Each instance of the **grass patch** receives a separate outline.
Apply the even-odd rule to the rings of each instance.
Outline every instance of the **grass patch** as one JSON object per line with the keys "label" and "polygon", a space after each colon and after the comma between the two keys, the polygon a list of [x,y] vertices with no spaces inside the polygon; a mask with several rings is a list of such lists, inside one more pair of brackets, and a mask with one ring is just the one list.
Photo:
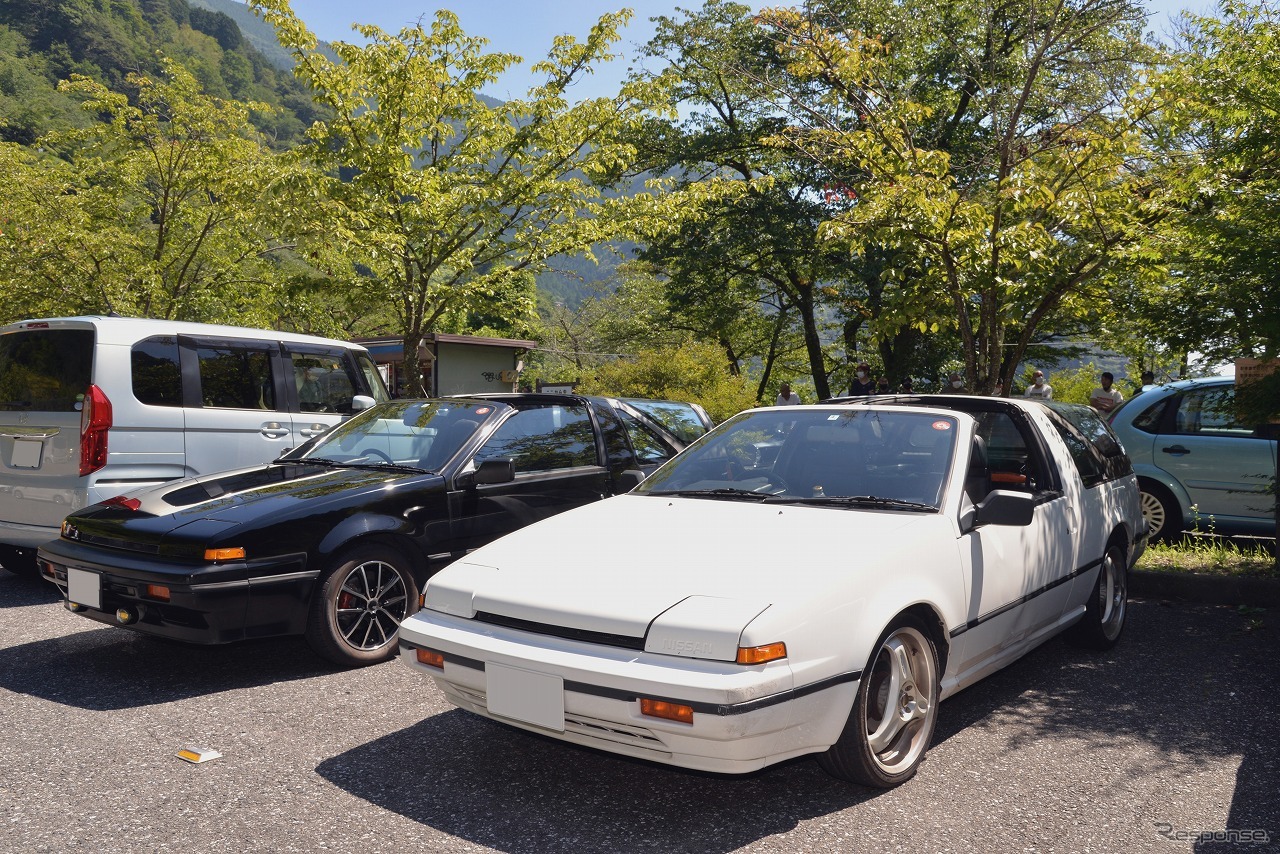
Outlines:
{"label": "grass patch", "polygon": [[1134,569],[1165,572],[1179,572],[1205,575],[1280,578],[1275,556],[1268,550],[1260,546],[1241,547],[1230,541],[1218,538],[1193,536],[1176,543],[1162,543],[1150,545],[1136,565]]}

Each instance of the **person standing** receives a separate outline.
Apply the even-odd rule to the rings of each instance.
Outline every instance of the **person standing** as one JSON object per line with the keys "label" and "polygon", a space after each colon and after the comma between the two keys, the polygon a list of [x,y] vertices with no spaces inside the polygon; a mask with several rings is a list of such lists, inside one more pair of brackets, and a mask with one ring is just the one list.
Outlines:
{"label": "person standing", "polygon": [[798,394],[792,393],[789,383],[784,383],[781,384],[779,393],[776,400],[775,405],[779,406],[794,405],[799,405],[801,402]]}
{"label": "person standing", "polygon": [[869,364],[865,363],[858,363],[855,377],[851,384],[849,392],[849,396],[861,396],[870,395],[875,393],[875,385],[874,380],[871,375]]}
{"label": "person standing", "polygon": [[1024,397],[1047,400],[1052,399],[1052,388],[1046,381],[1045,376],[1042,370],[1036,369],[1033,374],[1033,380],[1032,385],[1028,386],[1024,393]]}
{"label": "person standing", "polygon": [[1101,386],[1093,391],[1090,398],[1090,405],[1101,412],[1105,413],[1113,411],[1125,399],[1119,389],[1113,388],[1114,376],[1111,372],[1102,372],[1100,376]]}
{"label": "person standing", "polygon": [[942,388],[940,394],[966,394],[963,378],[956,372],[952,372],[949,376],[947,385]]}

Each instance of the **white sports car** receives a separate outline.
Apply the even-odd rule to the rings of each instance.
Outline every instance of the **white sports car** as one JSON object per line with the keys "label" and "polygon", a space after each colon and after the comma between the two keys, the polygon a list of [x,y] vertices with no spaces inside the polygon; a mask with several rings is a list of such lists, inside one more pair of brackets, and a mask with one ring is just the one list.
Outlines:
{"label": "white sports car", "polygon": [[823,767],[839,777],[871,786],[896,786],[916,772],[932,737],[940,700],[992,673],[1064,629],[1085,645],[1107,649],[1119,639],[1126,617],[1126,575],[1147,541],[1135,479],[1122,446],[1089,407],[990,398],[943,396],[882,398],[829,405],[756,409],[735,416],[656,472],[633,492],[557,516],[504,537],[444,569],[427,583],[423,609],[400,627],[401,660],[433,678],[453,703],[477,714],[574,743],[693,769],[742,773],[801,754],[816,753]]}

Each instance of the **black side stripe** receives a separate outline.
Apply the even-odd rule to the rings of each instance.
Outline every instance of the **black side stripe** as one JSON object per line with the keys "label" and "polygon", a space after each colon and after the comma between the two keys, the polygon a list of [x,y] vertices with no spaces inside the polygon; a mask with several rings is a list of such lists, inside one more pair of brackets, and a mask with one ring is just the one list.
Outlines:
{"label": "black side stripe", "polygon": [[[852,671],[826,678],[804,686],[736,704],[718,704],[647,695],[645,699],[652,699],[691,707],[695,712],[720,716],[738,715],[797,699],[841,684],[858,681],[863,671]],[[563,688],[568,691],[630,702],[639,700],[640,695],[630,690],[608,688],[575,681],[566,681]],[[451,664],[483,671],[486,666],[483,661],[445,653],[445,660]],[[426,648],[401,639],[400,646],[402,650]]]}
{"label": "black side stripe", "polygon": [[1007,612],[1012,609],[1018,607],[1047,592],[1072,580],[1101,565],[1104,559],[1098,558],[1070,573],[1040,588],[998,608],[993,611],[969,621],[963,625],[955,628],[949,634],[949,638],[955,638],[964,633]]}

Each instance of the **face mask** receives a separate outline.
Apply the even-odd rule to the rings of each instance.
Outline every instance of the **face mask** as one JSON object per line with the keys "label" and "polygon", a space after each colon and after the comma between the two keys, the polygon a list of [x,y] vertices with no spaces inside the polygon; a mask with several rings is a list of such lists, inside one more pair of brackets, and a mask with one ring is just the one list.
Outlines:
{"label": "face mask", "polygon": [[951,382],[952,387],[958,389],[963,386],[963,382],[959,380],[956,380]]}
{"label": "face mask", "polygon": [[1039,386],[1043,385],[1044,381],[1043,377],[1036,377],[1034,380],[1034,385]]}
{"label": "face mask", "polygon": [[862,380],[866,378],[866,373],[863,371],[857,371],[856,375],[859,380]]}

